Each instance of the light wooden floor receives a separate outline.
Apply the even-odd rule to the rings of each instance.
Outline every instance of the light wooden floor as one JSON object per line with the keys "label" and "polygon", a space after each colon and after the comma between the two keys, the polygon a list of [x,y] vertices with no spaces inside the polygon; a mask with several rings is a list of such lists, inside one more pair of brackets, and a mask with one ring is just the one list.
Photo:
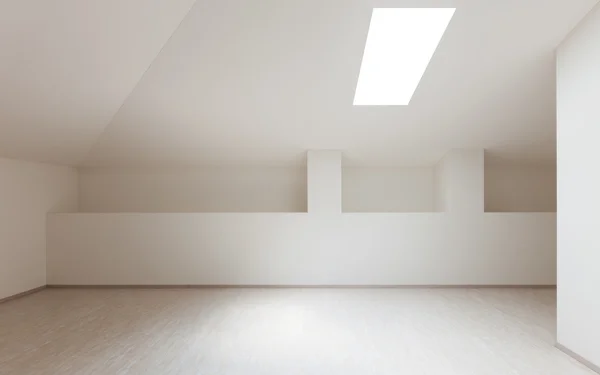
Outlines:
{"label": "light wooden floor", "polygon": [[148,374],[257,374],[274,375],[303,374],[328,375],[332,374],[481,375],[581,375],[593,373],[555,348],[556,299],[555,290],[502,289],[248,289],[116,290],[70,290],[51,289],[0,305],[0,374],[62,374]]}

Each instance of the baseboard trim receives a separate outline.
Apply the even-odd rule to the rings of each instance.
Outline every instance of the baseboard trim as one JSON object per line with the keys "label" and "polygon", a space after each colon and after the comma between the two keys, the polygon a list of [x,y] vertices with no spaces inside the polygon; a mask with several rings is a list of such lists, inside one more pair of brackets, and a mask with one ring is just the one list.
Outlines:
{"label": "baseboard trim", "polygon": [[562,345],[556,342],[555,346],[557,349],[569,356],[573,358],[593,371],[598,372],[596,373],[600,374],[600,367],[569,349]]}
{"label": "baseboard trim", "polygon": [[63,289],[259,289],[342,289],[556,289],[556,285],[245,285],[223,284],[175,284],[171,285],[159,284],[140,285],[136,284],[110,285],[91,285],[49,284],[46,288]]}
{"label": "baseboard trim", "polygon": [[39,287],[32,289],[10,296],[0,299],[0,304],[8,302],[17,299],[36,293],[46,288],[45,284],[44,286]]}

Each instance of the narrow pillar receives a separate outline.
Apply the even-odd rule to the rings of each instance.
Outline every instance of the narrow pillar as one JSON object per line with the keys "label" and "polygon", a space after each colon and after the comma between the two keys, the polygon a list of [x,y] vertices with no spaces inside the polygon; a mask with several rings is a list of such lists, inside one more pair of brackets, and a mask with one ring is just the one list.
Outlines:
{"label": "narrow pillar", "polygon": [[341,151],[318,150],[312,150],[307,152],[307,191],[308,213],[342,213],[342,155]]}
{"label": "narrow pillar", "polygon": [[441,212],[478,213],[484,213],[484,149],[456,149],[447,153],[445,157],[441,160],[436,168],[436,210]]}

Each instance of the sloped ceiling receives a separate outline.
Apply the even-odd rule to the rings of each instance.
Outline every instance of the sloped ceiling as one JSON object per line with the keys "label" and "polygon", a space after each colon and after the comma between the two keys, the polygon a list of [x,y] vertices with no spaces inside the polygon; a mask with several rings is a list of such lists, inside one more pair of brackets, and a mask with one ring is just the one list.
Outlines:
{"label": "sloped ceiling", "polygon": [[1,0],[0,5],[0,155],[22,159],[74,165],[83,162],[96,141],[193,4],[195,0]]}
{"label": "sloped ceiling", "polygon": [[[154,1],[145,0],[75,1],[11,0],[0,3],[0,82],[2,86],[0,108],[0,155],[74,165],[125,166],[284,164],[301,162],[306,149],[342,149],[349,165],[398,165],[435,163],[448,149],[460,147],[484,147],[495,158],[551,162],[555,154],[555,82],[554,49],[598,0],[511,0],[497,1],[463,0],[381,1],[373,0],[200,0]],[[458,9],[409,106],[401,107],[352,107],[353,99],[372,7],[407,7],[452,6]]]}

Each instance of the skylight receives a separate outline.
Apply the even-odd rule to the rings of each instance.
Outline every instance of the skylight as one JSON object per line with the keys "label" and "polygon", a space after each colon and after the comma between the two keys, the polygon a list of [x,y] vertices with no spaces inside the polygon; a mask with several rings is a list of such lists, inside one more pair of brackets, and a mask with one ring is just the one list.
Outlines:
{"label": "skylight", "polygon": [[354,99],[354,105],[408,105],[455,11],[455,8],[374,8],[372,14],[370,25]]}

